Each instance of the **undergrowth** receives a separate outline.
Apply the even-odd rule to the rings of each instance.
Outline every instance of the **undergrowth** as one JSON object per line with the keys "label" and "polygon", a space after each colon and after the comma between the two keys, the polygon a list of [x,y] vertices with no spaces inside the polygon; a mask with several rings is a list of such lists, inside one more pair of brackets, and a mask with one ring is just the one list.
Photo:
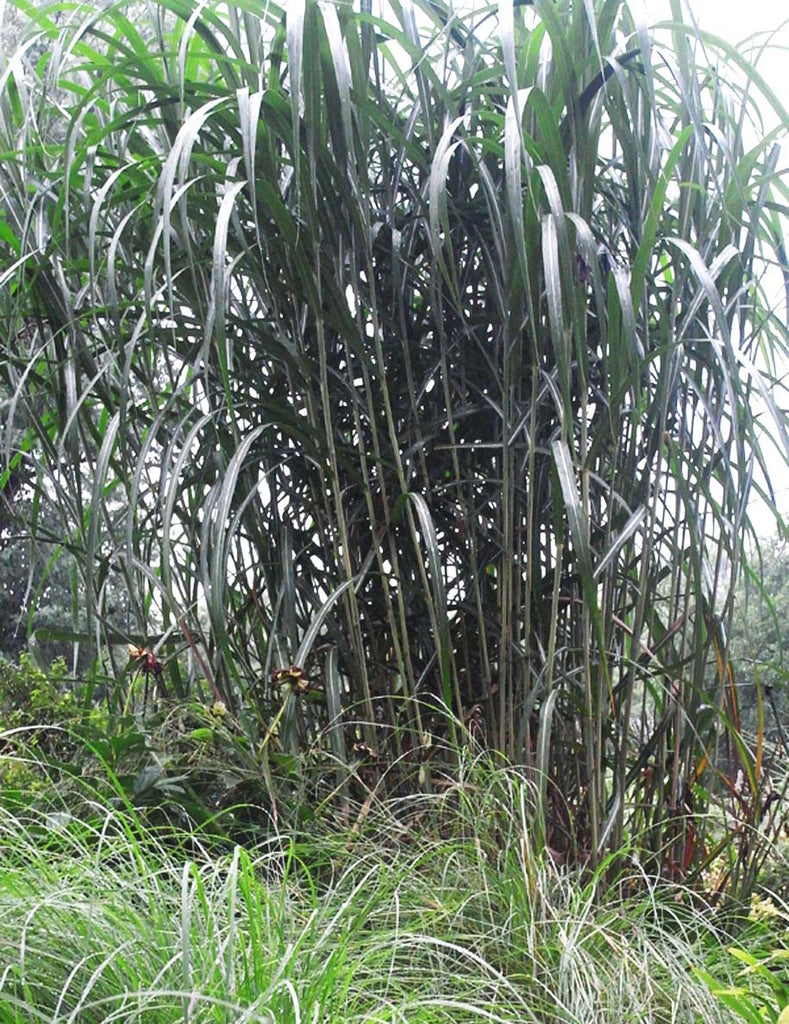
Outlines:
{"label": "undergrowth", "polygon": [[528,827],[529,790],[516,772],[491,769],[478,762],[469,765],[437,795],[353,809],[346,821],[313,821],[309,832],[277,833],[255,846],[223,848],[209,837],[150,828],[135,813],[95,804],[90,820],[80,820],[59,806],[0,813],[0,845],[5,867],[0,883],[0,1022],[247,1022],[471,1022],[659,1022],[727,1020],[725,1009],[691,968],[707,962],[722,941],[708,913],[694,909],[680,889],[663,890],[630,876],[626,852],[585,878],[533,853]]}

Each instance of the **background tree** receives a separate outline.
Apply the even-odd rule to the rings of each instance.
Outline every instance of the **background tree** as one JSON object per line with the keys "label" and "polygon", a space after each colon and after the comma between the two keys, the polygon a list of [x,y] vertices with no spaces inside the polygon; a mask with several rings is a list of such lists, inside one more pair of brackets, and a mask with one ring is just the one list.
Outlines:
{"label": "background tree", "polygon": [[788,674],[785,653],[789,646],[789,551],[785,540],[773,536],[755,549],[750,573],[741,579],[736,595],[735,613],[732,624],[731,653],[739,689],[743,723],[754,737],[758,732],[760,717],[764,717],[764,731],[771,741],[787,750],[786,707]]}
{"label": "background tree", "polygon": [[[56,520],[50,519],[50,534],[43,546],[31,544],[30,524],[37,514],[32,500],[34,472],[30,458],[20,452],[20,457],[4,476],[0,500],[0,653],[14,660],[26,647],[30,630],[49,627],[63,627],[72,622],[71,607],[71,583],[65,558],[48,564],[53,547],[52,542],[58,535]],[[39,654],[52,660],[65,651],[39,650]],[[24,431],[17,432],[17,443],[24,442]],[[9,403],[7,399],[3,406],[8,409]],[[42,539],[45,532],[42,525]]]}
{"label": "background tree", "polygon": [[254,744],[295,755],[326,742],[341,762],[361,739],[399,782],[426,781],[437,732],[456,744],[469,732],[528,768],[535,781],[535,830],[560,853],[595,860],[628,836],[670,873],[704,860],[705,772],[720,781],[742,836],[759,808],[760,766],[737,736],[739,719],[724,650],[754,474],[767,478],[753,401],[760,394],[774,435],[786,440],[785,416],[769,392],[786,343],[783,325],[764,299],[763,275],[782,253],[776,132],[749,142],[756,95],[789,122],[775,95],[735,51],[681,22],[651,35],[622,0],[594,4],[547,0],[459,15],[435,3],[395,5],[386,19],[342,5],[203,5],[167,0],[142,23],[123,5],[76,11],[61,29],[48,8],[36,13],[30,38],[50,45],[33,67],[22,49],[4,73],[1,106],[6,382],[29,424],[24,445],[36,453],[36,500],[50,506],[79,565],[87,619],[84,639],[105,651],[109,580],[127,593],[133,632],[191,657],[168,661],[168,692],[220,695]]}

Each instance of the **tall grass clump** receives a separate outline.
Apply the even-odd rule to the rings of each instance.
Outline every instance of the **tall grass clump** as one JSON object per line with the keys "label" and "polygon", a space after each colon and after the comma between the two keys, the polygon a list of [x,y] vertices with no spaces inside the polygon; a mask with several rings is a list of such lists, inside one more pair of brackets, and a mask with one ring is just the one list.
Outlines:
{"label": "tall grass clump", "polygon": [[688,970],[704,963],[717,936],[701,915],[657,895],[596,900],[594,876],[585,884],[550,861],[539,864],[529,855],[523,813],[528,788],[517,774],[475,767],[441,797],[422,797],[406,806],[390,801],[361,829],[272,838],[260,847],[221,853],[202,848],[198,837],[156,834],[128,815],[97,809],[91,825],[56,814],[1,815],[0,837],[5,866],[0,881],[0,1021],[56,1021],[257,1022],[454,1022],[662,1022],[692,1020],[709,1024],[723,1020],[709,989]]}
{"label": "tall grass clump", "polygon": [[[784,262],[781,224],[785,195],[776,142],[789,114],[738,51],[684,22],[677,1],[672,21],[648,29],[626,0],[506,2],[462,15],[428,0],[375,9],[302,0],[287,6],[168,0],[162,4],[28,7],[29,33],[0,72],[0,228],[5,410],[4,484],[27,485],[31,543],[74,565],[73,623],[61,632],[119,681],[106,694],[117,709],[133,698],[123,642],[144,650],[157,692],[226,708],[263,773],[297,776],[312,755],[342,793],[344,765],[375,757],[392,786],[429,789],[436,743],[459,747],[469,735],[534,773],[537,831],[558,856],[595,864],[629,840],[645,863],[675,879],[702,868],[727,828],[730,882],[748,879],[763,798],[763,749],[742,737],[726,642],[753,487],[771,495],[763,431],[788,455],[785,407],[771,392],[787,340],[764,275]],[[769,109],[782,127],[759,135],[759,110]]]}

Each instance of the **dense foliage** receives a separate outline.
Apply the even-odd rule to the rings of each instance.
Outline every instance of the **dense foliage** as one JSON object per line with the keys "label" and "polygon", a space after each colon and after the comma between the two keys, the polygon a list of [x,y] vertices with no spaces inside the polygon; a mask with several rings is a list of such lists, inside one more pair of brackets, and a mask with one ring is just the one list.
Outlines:
{"label": "dense foliage", "polygon": [[376,789],[429,788],[438,745],[486,744],[531,773],[534,834],[561,858],[596,861],[629,837],[650,865],[676,878],[701,869],[714,855],[718,828],[730,829],[728,880],[750,877],[763,798],[762,745],[744,743],[725,645],[753,485],[770,490],[759,430],[786,440],[785,416],[771,394],[773,366],[786,350],[784,326],[765,300],[764,273],[783,259],[776,131],[750,142],[759,101],[789,125],[789,115],[736,51],[676,20],[650,33],[624,1],[505,3],[461,16],[434,2],[392,6],[385,18],[342,4],[217,4],[170,0],[155,6],[31,10],[31,30],[0,78],[0,229],[6,416],[5,483],[28,455],[33,466],[34,537],[77,568],[84,621],[71,638],[118,683],[108,702],[115,711],[140,699],[121,643],[130,642],[158,699],[183,698],[224,710],[259,778],[300,778],[308,761],[346,798],[349,775]]}

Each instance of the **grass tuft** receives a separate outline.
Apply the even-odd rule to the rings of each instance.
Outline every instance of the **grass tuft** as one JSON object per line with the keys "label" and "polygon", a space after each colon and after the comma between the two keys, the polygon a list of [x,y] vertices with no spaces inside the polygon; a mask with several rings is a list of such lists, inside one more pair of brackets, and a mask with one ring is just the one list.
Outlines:
{"label": "grass tuft", "polygon": [[528,804],[517,773],[474,770],[441,795],[381,804],[355,832],[322,826],[309,834],[273,837],[254,848],[210,852],[196,837],[151,831],[126,813],[106,809],[90,824],[62,815],[1,813],[0,838],[6,868],[0,881],[0,1021],[44,1021],[335,1022],[598,1021],[716,1021],[726,1019],[704,982],[690,973],[720,941],[712,924],[701,914],[653,887],[630,898],[626,881],[604,888],[601,870],[585,878],[556,864],[553,858],[533,859],[522,809]]}

